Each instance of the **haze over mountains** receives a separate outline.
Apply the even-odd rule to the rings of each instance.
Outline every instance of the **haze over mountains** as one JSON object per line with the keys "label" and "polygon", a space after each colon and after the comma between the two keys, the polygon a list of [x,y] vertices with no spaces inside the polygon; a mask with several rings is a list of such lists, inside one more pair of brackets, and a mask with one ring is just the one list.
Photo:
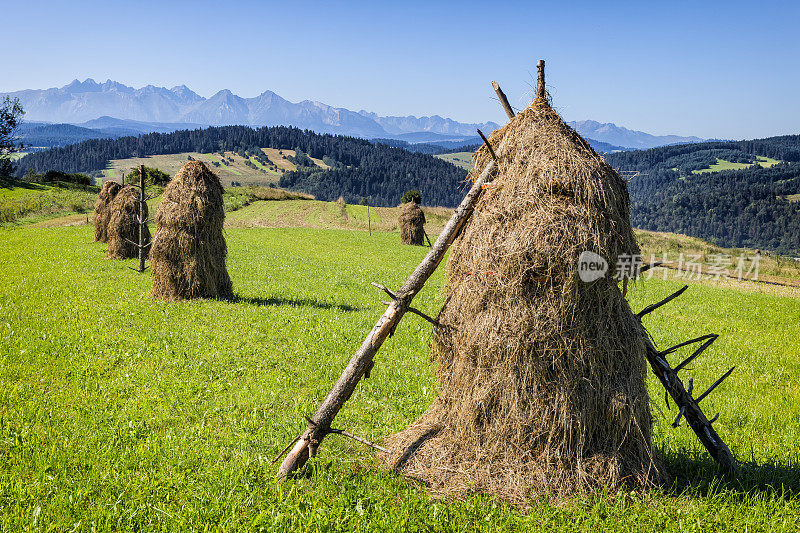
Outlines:
{"label": "haze over mountains", "polygon": [[[93,135],[100,137],[131,135],[156,131],[166,132],[212,125],[239,125],[260,126],[289,125],[322,133],[339,134],[367,138],[394,138],[412,143],[446,141],[476,141],[475,132],[477,128],[489,132],[499,127],[495,122],[463,123],[438,116],[382,116],[362,110],[357,112],[310,100],[293,103],[268,90],[253,98],[241,98],[225,88],[209,98],[200,96],[184,85],[169,89],[151,85],[138,89],[110,80],[100,84],[88,78],[82,82],[77,80],[60,88],[32,89],[0,94],[19,98],[26,112],[27,132],[31,135],[36,128],[46,127],[41,122],[56,124],[63,123],[80,126],[83,130],[65,128],[66,139],[82,140]],[[648,148],[669,144],[703,141],[698,137],[657,136],[612,125],[587,120],[569,123],[583,136],[611,145],[610,149]],[[54,138],[58,131],[44,128],[45,137],[36,137],[41,131],[35,131],[33,138]]]}

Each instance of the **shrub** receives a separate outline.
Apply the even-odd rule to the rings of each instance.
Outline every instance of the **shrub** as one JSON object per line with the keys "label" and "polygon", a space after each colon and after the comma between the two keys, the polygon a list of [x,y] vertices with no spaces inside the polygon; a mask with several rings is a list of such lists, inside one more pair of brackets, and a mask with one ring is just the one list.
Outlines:
{"label": "shrub", "polygon": [[404,193],[401,199],[401,203],[407,203],[412,201],[417,204],[421,204],[421,196],[419,192],[415,190],[409,190]]}

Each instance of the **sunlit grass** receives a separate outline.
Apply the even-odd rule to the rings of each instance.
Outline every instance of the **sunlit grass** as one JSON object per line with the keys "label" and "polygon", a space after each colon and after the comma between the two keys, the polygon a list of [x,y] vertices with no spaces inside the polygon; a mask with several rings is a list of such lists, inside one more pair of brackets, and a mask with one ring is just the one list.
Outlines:
{"label": "sunlit grass", "polygon": [[[662,388],[650,379],[656,445],[679,484],[674,488],[633,494],[584,497],[557,507],[538,500],[522,511],[481,495],[454,502],[434,501],[422,487],[384,469],[366,448],[331,435],[324,443],[309,476],[278,486],[271,460],[305,425],[303,416],[312,414],[384,308],[371,280],[397,288],[428,249],[400,245],[394,233],[298,229],[228,229],[229,268],[238,300],[167,303],[150,299],[150,277],[128,269],[128,262],[105,261],[105,245],[92,243],[92,228],[0,228],[0,425],[0,529],[100,530],[205,529],[296,531],[351,530],[495,531],[502,530],[794,530],[799,514],[800,397],[798,349],[800,300],[697,286],[644,321],[659,346],[665,347],[704,333],[719,333],[721,337],[687,373],[701,391],[733,364],[737,372],[703,403],[708,413],[722,412],[716,428],[745,466],[737,478],[723,478],[688,428],[671,429],[676,408],[665,409]],[[335,423],[374,441],[410,425],[435,396],[436,379],[429,359],[430,324],[408,315],[378,355],[371,379],[363,380]],[[681,285],[656,279],[635,284],[628,293],[635,310],[662,298]],[[444,269],[440,268],[414,302],[419,309],[435,315],[442,303]]]}

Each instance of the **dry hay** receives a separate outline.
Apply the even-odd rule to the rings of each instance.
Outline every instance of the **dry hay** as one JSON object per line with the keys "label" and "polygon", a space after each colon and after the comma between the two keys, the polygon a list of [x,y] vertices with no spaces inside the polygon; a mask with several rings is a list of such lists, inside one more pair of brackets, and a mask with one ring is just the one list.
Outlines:
{"label": "dry hay", "polygon": [[184,165],[166,187],[156,218],[157,230],[150,256],[153,281],[152,295],[157,298],[168,300],[199,298],[229,298],[233,296],[232,285],[225,265],[227,250],[223,229],[224,215],[223,189],[218,177],[200,161],[190,161]]}
{"label": "dry hay", "polygon": [[422,210],[416,202],[412,201],[406,203],[401,207],[401,211],[398,222],[400,229],[402,244],[415,245],[422,246],[425,238],[424,225],[426,221],[425,216]]}
{"label": "dry hay", "polygon": [[[436,494],[450,496],[471,492],[488,492],[518,503],[536,494],[560,499],[576,493],[651,486],[663,477],[651,443],[651,415],[645,381],[647,367],[643,331],[613,278],[617,258],[640,253],[629,220],[629,197],[626,183],[543,101],[536,101],[489,138],[499,160],[494,186],[485,190],[449,257],[446,299],[432,343],[432,359],[437,363],[438,395],[426,412],[409,428],[387,438],[390,465],[427,484]],[[585,249],[602,255],[611,267],[606,276],[588,284],[578,278],[578,257]],[[476,152],[474,176],[489,164],[491,157],[484,145]]]}
{"label": "dry hay", "polygon": [[114,181],[105,181],[102,186],[94,206],[94,222],[95,236],[94,240],[97,242],[108,242],[107,228],[110,216],[109,206],[118,193],[122,186],[118,183]]}
{"label": "dry hay", "polygon": [[[132,186],[124,186],[115,196],[109,207],[109,220],[107,229],[108,243],[107,259],[128,259],[138,257],[139,252],[138,247],[134,243],[139,243],[139,225],[138,221],[140,201],[140,194],[138,189]],[[149,243],[151,236],[148,226],[144,224],[144,244]],[[148,216],[148,209],[145,203],[143,216],[146,220]]]}

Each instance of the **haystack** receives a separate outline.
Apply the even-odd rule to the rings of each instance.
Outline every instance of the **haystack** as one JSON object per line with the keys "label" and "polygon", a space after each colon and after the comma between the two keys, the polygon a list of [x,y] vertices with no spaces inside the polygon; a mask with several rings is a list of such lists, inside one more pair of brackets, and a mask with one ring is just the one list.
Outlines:
{"label": "haystack", "polygon": [[157,298],[172,300],[199,298],[227,298],[233,296],[232,285],[226,267],[227,248],[223,232],[224,212],[223,189],[218,177],[200,161],[188,161],[178,172],[166,187],[156,218],[157,230],[150,255],[153,282],[152,295]]}
{"label": "haystack", "polygon": [[402,206],[398,222],[400,227],[401,237],[401,243],[404,244],[422,246],[425,238],[424,225],[426,221],[424,213],[417,203],[413,201],[409,201]]}
{"label": "haystack", "polygon": [[[389,463],[444,495],[486,491],[517,502],[536,494],[559,498],[578,492],[650,486],[662,477],[651,441],[651,416],[645,381],[647,366],[643,333],[613,277],[617,260],[639,253],[629,218],[629,197],[626,182],[540,98],[489,138],[499,160],[493,188],[487,188],[450,252],[446,298],[432,342],[432,359],[437,363],[438,395],[426,412],[409,428],[388,438]],[[611,267],[604,277],[587,283],[578,276],[579,255],[586,250],[601,255]],[[488,165],[491,156],[484,145],[474,156],[477,173]]]}
{"label": "haystack", "polygon": [[[139,251],[135,243],[139,243],[139,225],[138,221],[140,201],[140,194],[138,189],[132,186],[126,186],[121,188],[108,208],[109,214],[109,220],[107,229],[108,243],[107,259],[128,259],[138,257]],[[144,244],[149,243],[151,236],[148,228],[145,224],[144,229]],[[148,209],[145,203],[143,217],[148,218]]]}
{"label": "haystack", "polygon": [[102,186],[94,207],[94,216],[95,242],[108,242],[107,228],[110,214],[109,207],[111,203],[121,188],[120,184],[114,181],[105,181]]}

